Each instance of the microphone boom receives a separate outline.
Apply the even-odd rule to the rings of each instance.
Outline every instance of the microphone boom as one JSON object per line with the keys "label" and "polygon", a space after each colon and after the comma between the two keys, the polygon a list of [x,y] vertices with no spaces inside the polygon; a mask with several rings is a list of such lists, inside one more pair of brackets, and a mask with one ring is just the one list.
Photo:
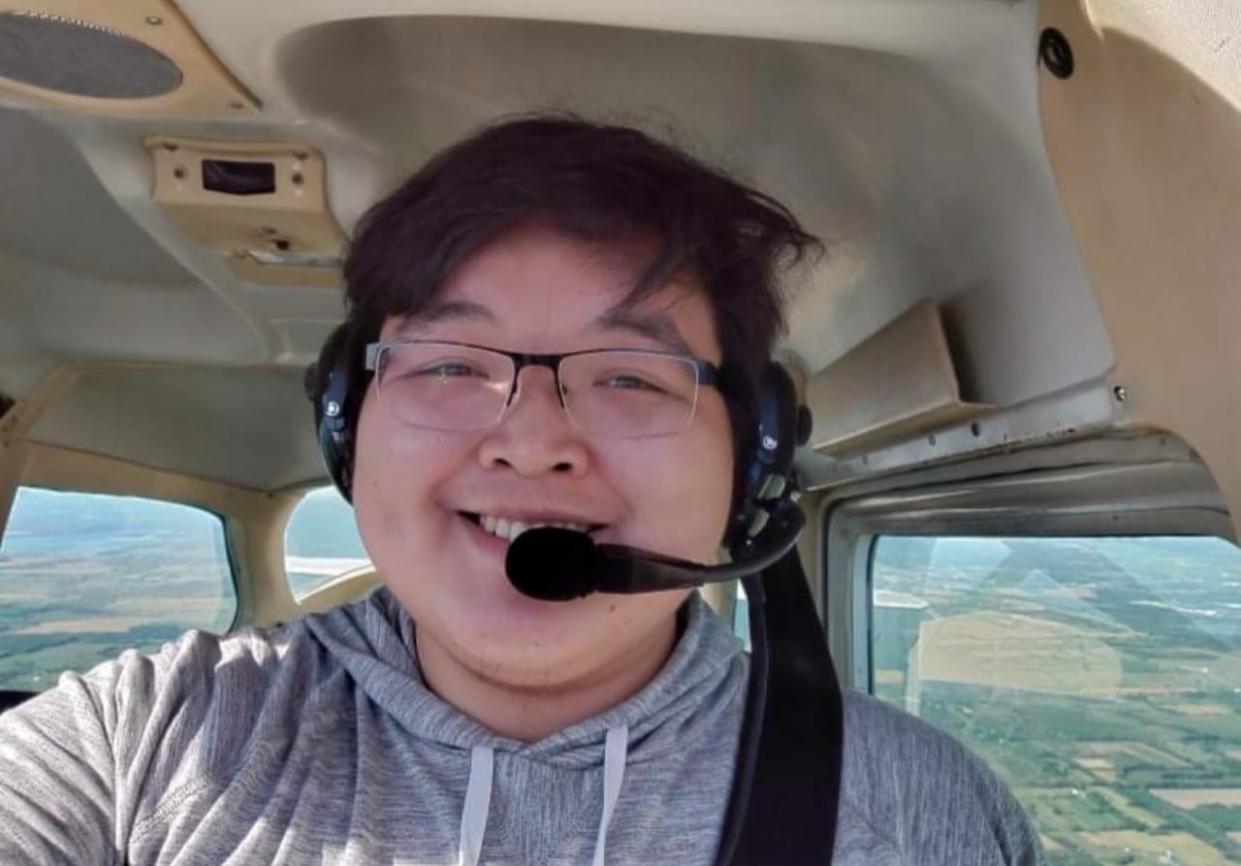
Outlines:
{"label": "microphone boom", "polygon": [[597,544],[588,534],[560,527],[539,527],[525,531],[510,543],[505,562],[506,573],[513,586],[525,595],[544,601],[569,601],[598,592],[625,594],[690,589],[707,583],[722,582],[753,574],[778,560],[794,546],[804,524],[804,516],[793,503],[773,514],[763,533],[762,541],[732,563],[706,565],[621,545]]}

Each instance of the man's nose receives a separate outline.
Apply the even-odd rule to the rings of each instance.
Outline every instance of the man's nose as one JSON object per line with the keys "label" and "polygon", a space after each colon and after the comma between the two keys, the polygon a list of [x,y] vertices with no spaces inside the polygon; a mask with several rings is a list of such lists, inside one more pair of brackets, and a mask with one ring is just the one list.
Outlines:
{"label": "man's nose", "polygon": [[535,475],[550,471],[576,473],[584,472],[589,462],[589,450],[579,431],[571,422],[560,402],[553,371],[545,367],[530,366],[521,370],[515,384],[515,391],[498,425],[490,430],[480,446],[479,457],[485,468],[510,467],[521,475]]}

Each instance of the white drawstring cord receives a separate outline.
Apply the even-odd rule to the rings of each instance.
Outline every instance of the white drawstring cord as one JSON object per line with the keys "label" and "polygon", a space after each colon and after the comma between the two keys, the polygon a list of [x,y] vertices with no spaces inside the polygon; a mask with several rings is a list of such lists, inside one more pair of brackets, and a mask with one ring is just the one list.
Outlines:
{"label": "white drawstring cord", "polygon": [[493,776],[494,754],[490,747],[480,745],[472,747],[471,754],[470,770],[461,822],[458,866],[477,866],[480,858],[483,839],[489,812]]}
{"label": "white drawstring cord", "polygon": [[[492,748],[479,745],[471,749],[471,764],[460,828],[460,834],[458,866],[478,866],[490,805],[494,765],[494,754]],[[622,725],[608,730],[605,745],[603,801],[592,866],[605,866],[606,837],[623,782],[627,760],[628,740],[628,726]]]}
{"label": "white drawstring cord", "polygon": [[608,729],[605,747],[603,804],[593,860],[593,866],[605,866],[605,845],[607,833],[619,795],[625,773],[629,734],[627,724]]}

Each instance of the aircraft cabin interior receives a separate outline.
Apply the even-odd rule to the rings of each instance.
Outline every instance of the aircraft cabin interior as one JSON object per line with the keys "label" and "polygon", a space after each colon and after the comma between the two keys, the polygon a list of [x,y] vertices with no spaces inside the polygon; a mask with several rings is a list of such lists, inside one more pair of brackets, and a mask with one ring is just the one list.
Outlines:
{"label": "aircraft cabin interior", "polygon": [[[415,0],[16,0],[0,10],[0,687],[10,704],[133,647],[149,653],[190,628],[220,632],[279,623],[363,597],[379,585],[345,503],[328,482],[304,388],[305,370],[343,314],[341,263],[362,213],[439,150],[503,116],[554,109],[637,126],[771,193],[824,241],[825,255],[789,275],[789,329],[777,350],[814,422],[795,464],[806,528],[798,547],[840,680],[944,728],[985,759],[1028,810],[1053,865],[1241,863],[1241,62],[1241,4],[1230,0],[715,0],[542,0],[525,4]],[[744,641],[748,599],[731,583],[704,592]]]}

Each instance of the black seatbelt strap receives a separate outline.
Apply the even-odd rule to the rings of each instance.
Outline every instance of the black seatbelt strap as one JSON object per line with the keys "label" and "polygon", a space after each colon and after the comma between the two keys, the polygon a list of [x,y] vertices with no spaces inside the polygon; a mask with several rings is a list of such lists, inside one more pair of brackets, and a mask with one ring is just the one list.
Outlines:
{"label": "black seatbelt strap", "polygon": [[843,739],[843,700],[827,643],[795,548],[764,573],[743,579],[748,601],[751,632],[751,674],[733,787],[717,866],[823,866],[830,863],[835,839],[840,792]]}

